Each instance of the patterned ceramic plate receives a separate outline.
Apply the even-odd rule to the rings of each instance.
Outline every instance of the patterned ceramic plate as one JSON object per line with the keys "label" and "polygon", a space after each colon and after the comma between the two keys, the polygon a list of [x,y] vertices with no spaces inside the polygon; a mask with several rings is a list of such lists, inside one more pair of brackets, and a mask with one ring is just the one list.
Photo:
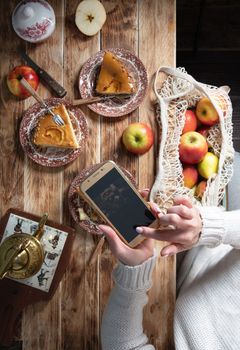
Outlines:
{"label": "patterned ceramic plate", "polygon": [[44,108],[38,103],[36,103],[24,112],[20,127],[20,141],[24,151],[33,161],[41,165],[49,167],[58,167],[67,164],[77,158],[85,147],[86,140],[88,136],[88,126],[85,118],[81,110],[78,108],[71,106],[68,101],[56,98],[45,99],[45,101],[50,108],[63,103],[64,103],[69,113],[76,136],[80,147],[77,149],[73,149],[56,148],[52,147],[44,148],[37,146],[32,142],[34,128],[35,128],[39,119],[45,112]]}
{"label": "patterned ceramic plate", "polygon": [[[120,59],[127,68],[135,84],[137,91],[127,99],[117,99],[109,100],[88,105],[89,108],[101,115],[111,117],[117,117],[125,115],[131,112],[137,108],[143,100],[147,91],[148,81],[146,69],[140,59],[129,51],[122,49],[115,48],[107,50],[110,51]],[[88,98],[96,95],[95,90],[96,80],[105,51],[104,49],[88,60],[82,68],[79,78],[79,89],[82,98]]]}
{"label": "patterned ceramic plate", "polygon": [[[71,184],[69,189],[68,196],[68,203],[70,212],[75,222],[82,228],[89,233],[96,234],[100,234],[102,233],[99,229],[97,225],[103,223],[102,219],[92,210],[88,203],[81,198],[76,190],[79,186],[82,181],[94,171],[104,163],[102,162],[80,172],[75,178]],[[133,184],[136,188],[136,183],[132,175],[125,169],[121,167],[121,169],[128,178]],[[85,211],[83,212],[89,216],[89,218],[85,220],[80,220],[79,209]]]}

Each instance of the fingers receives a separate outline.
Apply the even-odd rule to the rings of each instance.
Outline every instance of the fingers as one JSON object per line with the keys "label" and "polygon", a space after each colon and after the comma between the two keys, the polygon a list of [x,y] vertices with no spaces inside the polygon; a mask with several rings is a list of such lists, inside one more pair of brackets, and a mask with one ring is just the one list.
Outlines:
{"label": "fingers", "polygon": [[169,245],[164,247],[161,251],[161,253],[160,251],[161,256],[170,256],[178,253],[187,249],[182,245],[177,243],[173,243]]}
{"label": "fingers", "polygon": [[185,219],[190,220],[193,218],[193,214],[190,208],[185,206],[186,205],[179,204],[181,205],[176,205],[168,209],[167,212],[169,214],[176,214],[180,216]]}
{"label": "fingers", "polygon": [[150,189],[147,188],[147,189],[140,190],[139,192],[144,199],[147,200],[149,195]]}
{"label": "fingers", "polygon": [[181,238],[178,231],[169,229],[170,230],[164,230],[162,231],[158,229],[158,230],[152,228],[146,227],[139,227],[136,229],[138,233],[145,237],[154,239],[156,240],[173,242],[171,241],[177,241]]}
{"label": "fingers", "polygon": [[174,213],[170,213],[168,214],[162,215],[159,217],[159,221],[160,225],[171,225],[175,227],[175,228],[179,228],[182,227],[182,220],[180,216],[178,214]]}
{"label": "fingers", "polygon": [[189,208],[193,208],[193,206],[189,198],[185,197],[181,196],[183,197],[175,197],[174,200],[174,204],[177,205],[183,204],[184,205]]}
{"label": "fingers", "polygon": [[150,207],[150,208],[154,216],[158,218],[161,216],[158,216],[162,214],[161,213],[160,209],[156,203],[152,202],[149,203]]}
{"label": "fingers", "polygon": [[[170,214],[177,214],[177,216],[181,216],[182,218],[190,220],[193,218],[193,213],[188,209],[190,209],[194,208],[191,202],[188,198],[184,197],[176,197],[174,200],[174,204],[175,205],[170,208],[168,208],[167,213]],[[156,203],[152,202],[149,202],[151,210],[156,217],[160,218],[160,214],[161,216],[161,223],[166,225],[171,224],[175,226],[179,221],[177,217],[176,216],[168,217],[167,217],[161,213],[161,211],[159,207]],[[170,222],[167,221],[170,220]]]}

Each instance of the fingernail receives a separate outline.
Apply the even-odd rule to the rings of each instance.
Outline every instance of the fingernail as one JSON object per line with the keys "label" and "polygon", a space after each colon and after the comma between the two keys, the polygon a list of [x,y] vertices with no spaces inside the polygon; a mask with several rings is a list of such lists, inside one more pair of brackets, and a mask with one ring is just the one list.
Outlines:
{"label": "fingernail", "polygon": [[141,227],[137,227],[136,230],[137,233],[141,234],[143,232],[143,228]]}
{"label": "fingernail", "polygon": [[151,203],[152,209],[158,213],[162,212],[161,211],[159,207],[156,203]]}
{"label": "fingernail", "polygon": [[169,257],[175,254],[171,252],[164,254],[164,257]]}
{"label": "fingernail", "polygon": [[103,233],[105,234],[106,228],[104,225],[98,225],[99,228],[102,232]]}
{"label": "fingernail", "polygon": [[150,191],[150,189],[149,188],[145,188],[145,189],[142,190],[144,191]]}

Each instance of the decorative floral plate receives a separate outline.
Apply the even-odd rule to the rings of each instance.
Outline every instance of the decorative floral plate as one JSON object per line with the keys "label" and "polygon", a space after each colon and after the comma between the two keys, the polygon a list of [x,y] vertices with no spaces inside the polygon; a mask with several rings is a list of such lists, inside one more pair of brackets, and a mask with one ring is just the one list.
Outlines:
{"label": "decorative floral plate", "polygon": [[24,112],[19,131],[21,144],[25,153],[35,162],[41,165],[49,167],[57,167],[65,165],[77,158],[83,150],[88,136],[88,126],[84,115],[80,109],[72,106],[67,100],[56,98],[52,98],[44,100],[50,108],[61,104],[65,105],[69,113],[75,134],[77,138],[80,147],[77,149],[69,149],[50,147],[44,148],[37,146],[32,142],[34,130],[40,117],[46,113],[45,109],[38,103],[36,103]]}
{"label": "decorative floral plate", "polygon": [[[96,214],[85,200],[81,198],[77,190],[81,182],[105,162],[102,162],[86,169],[85,169],[78,174],[72,182],[69,189],[68,196],[68,203],[70,212],[75,222],[82,228],[89,233],[94,234],[103,234],[98,227],[99,224],[104,223],[102,219]],[[132,175],[125,169],[121,167],[121,169],[136,188],[136,183]],[[80,220],[79,210],[83,211],[83,212],[89,217],[83,220]]]}
{"label": "decorative floral plate", "polygon": [[[106,49],[111,52],[121,60],[128,70],[136,86],[136,92],[126,99],[121,98],[110,99],[100,102],[89,104],[88,107],[98,114],[109,117],[117,117],[125,115],[131,112],[137,108],[143,100],[146,94],[148,83],[147,72],[141,60],[129,51],[117,48]],[[79,78],[79,90],[82,98],[89,98],[97,95],[95,92],[95,88],[97,77],[104,54],[106,50],[102,50],[92,57],[88,59],[86,63],[83,66]]]}

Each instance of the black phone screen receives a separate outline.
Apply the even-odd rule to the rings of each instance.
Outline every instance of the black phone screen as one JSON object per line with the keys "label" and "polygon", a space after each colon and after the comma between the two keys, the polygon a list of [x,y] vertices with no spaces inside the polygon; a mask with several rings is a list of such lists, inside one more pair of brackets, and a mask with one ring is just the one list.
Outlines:
{"label": "black phone screen", "polygon": [[131,242],[138,234],[136,231],[136,227],[141,226],[148,226],[156,219],[151,212],[139,198],[128,184],[115,168],[113,168],[90,188],[86,192],[93,201],[122,235],[127,242]]}

